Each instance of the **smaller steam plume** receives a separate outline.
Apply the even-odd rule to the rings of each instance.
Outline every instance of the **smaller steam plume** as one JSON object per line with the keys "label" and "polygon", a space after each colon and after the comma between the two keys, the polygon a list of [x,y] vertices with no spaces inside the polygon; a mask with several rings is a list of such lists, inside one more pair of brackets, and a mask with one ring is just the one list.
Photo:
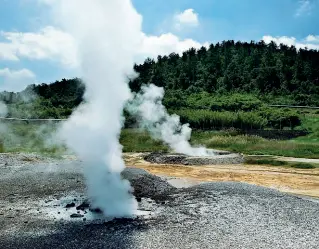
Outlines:
{"label": "smaller steam plume", "polygon": [[7,115],[8,111],[8,110],[7,106],[4,102],[0,101],[0,117],[5,117]]}
{"label": "smaller steam plume", "polygon": [[126,108],[129,113],[137,118],[140,127],[148,131],[153,138],[162,140],[165,143],[172,149],[178,153],[182,153],[191,156],[207,156],[211,155],[205,147],[192,147],[189,142],[191,135],[191,129],[188,124],[181,124],[179,115],[169,115],[165,107],[163,106],[162,101],[164,94],[164,89],[151,84],[147,86],[142,86],[141,91],[134,96],[128,104]]}

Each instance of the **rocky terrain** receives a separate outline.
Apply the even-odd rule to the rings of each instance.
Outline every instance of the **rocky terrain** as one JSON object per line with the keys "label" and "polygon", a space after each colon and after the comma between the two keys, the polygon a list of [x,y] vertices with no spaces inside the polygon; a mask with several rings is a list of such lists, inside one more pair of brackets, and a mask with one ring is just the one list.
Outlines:
{"label": "rocky terrain", "polygon": [[120,219],[110,220],[104,217],[96,210],[90,210],[85,191],[84,179],[81,173],[83,166],[80,161],[68,159],[58,160],[20,154],[16,155],[5,154],[1,156],[0,171],[0,248],[160,248],[302,248],[319,248],[319,233],[317,227],[319,223],[319,204],[315,199],[298,197],[273,190],[248,184],[230,182],[218,183],[204,183],[186,188],[174,188],[165,179],[151,175],[142,169],[127,169],[122,176],[129,180],[135,189],[134,193],[139,203],[139,210],[135,217],[128,219]]}
{"label": "rocky terrain", "polygon": [[212,165],[235,164],[239,164],[244,162],[244,158],[241,154],[231,153],[220,151],[210,150],[213,156],[189,156],[182,154],[161,153],[157,152],[144,154],[144,160],[152,163],[163,164],[172,164],[193,165]]}

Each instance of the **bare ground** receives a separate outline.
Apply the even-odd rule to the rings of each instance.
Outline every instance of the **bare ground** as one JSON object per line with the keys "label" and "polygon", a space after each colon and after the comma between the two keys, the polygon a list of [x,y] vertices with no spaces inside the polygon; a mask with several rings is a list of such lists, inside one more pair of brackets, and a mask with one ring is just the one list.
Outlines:
{"label": "bare ground", "polygon": [[[283,167],[237,164],[225,165],[191,166],[168,164],[152,164],[143,160],[142,154],[138,153],[125,153],[125,159],[127,164],[133,167],[144,169],[153,174],[161,176],[165,176],[186,179],[192,183],[207,182],[223,182],[227,181],[242,182],[277,189],[284,192],[315,197],[319,197],[319,168],[313,169],[299,169]],[[279,158],[292,161],[294,159],[286,158]]]}
{"label": "bare ground", "polygon": [[[123,176],[130,181],[135,190],[136,196],[140,198],[139,210],[147,213],[132,219],[110,221],[106,218],[91,217],[79,211],[87,220],[80,218],[71,219],[69,214],[76,213],[75,207],[68,209],[65,205],[73,201],[77,205],[87,198],[82,174],[83,163],[73,159],[55,160],[20,154],[12,155],[0,155],[0,248],[10,249],[23,248],[29,249],[46,248],[77,248],[106,248],[133,249],[154,248],[158,249],[173,248],[266,249],[317,249],[319,245],[319,233],[317,228],[319,221],[319,203],[315,199],[299,197],[274,190],[244,183],[228,182],[207,183],[178,189],[169,185],[167,181],[135,167],[149,167],[155,171],[157,166],[148,165],[139,165],[139,159],[137,155],[127,158],[136,166],[126,170]],[[181,175],[186,174],[205,179],[203,173],[211,173],[208,166],[203,168],[204,172],[192,173],[193,167],[176,167],[162,166],[169,168],[167,173],[185,169],[177,174]],[[189,184],[194,182],[184,181]]]}

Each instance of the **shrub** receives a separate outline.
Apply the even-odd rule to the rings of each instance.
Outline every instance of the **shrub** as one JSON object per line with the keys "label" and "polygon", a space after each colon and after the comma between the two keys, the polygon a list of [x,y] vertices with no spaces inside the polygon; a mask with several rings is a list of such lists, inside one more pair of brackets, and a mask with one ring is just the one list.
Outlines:
{"label": "shrub", "polygon": [[217,112],[206,110],[199,110],[183,109],[181,110],[170,110],[170,113],[175,113],[180,116],[183,123],[189,123],[192,128],[199,129],[226,129],[230,128],[245,129],[261,129],[265,127],[268,121],[254,112]]}
{"label": "shrub", "polygon": [[304,169],[312,169],[316,168],[313,164],[305,163],[295,163],[291,164],[292,169],[293,168]]}
{"label": "shrub", "polygon": [[284,166],[288,164],[287,162],[275,160],[273,159],[260,159],[250,158],[246,158],[245,161],[246,164],[250,164],[265,165],[280,166]]}

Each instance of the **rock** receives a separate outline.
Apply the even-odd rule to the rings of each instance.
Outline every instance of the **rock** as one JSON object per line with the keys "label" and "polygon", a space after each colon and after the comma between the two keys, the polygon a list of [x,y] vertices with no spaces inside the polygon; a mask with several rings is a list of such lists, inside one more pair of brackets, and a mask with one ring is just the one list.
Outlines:
{"label": "rock", "polygon": [[89,210],[94,213],[98,213],[101,214],[104,212],[99,208],[93,208],[95,209],[90,208]]}
{"label": "rock", "polygon": [[86,199],[83,203],[76,207],[77,210],[81,210],[84,211],[86,209],[90,208],[90,205],[88,201]]}
{"label": "rock", "polygon": [[85,216],[80,214],[75,213],[73,214],[72,215],[71,213],[70,218],[81,218]]}
{"label": "rock", "polygon": [[141,202],[142,200],[142,198],[140,197],[136,197],[137,202]]}
{"label": "rock", "polygon": [[68,204],[64,207],[66,208],[70,208],[75,207],[75,203],[71,203],[69,204]]}

